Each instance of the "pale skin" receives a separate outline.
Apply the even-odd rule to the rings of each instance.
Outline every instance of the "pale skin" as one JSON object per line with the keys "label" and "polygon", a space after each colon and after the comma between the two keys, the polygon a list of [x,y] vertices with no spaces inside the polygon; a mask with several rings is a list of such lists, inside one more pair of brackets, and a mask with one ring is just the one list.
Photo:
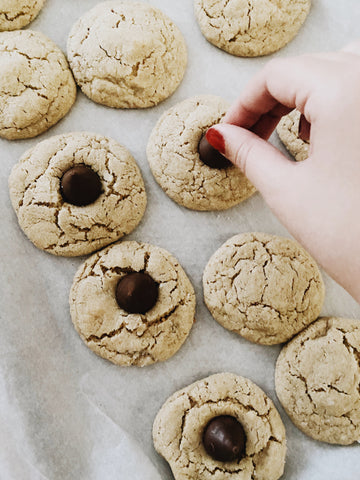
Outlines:
{"label": "pale skin", "polygon": [[[360,303],[360,42],[351,45],[339,52],[309,55],[271,60],[251,81],[223,119],[222,123],[211,128],[218,137],[217,147],[223,142],[223,154],[241,169],[260,192],[272,210],[289,231],[312,255],[328,273]],[[296,107],[311,125],[309,158],[302,162],[295,162],[289,159],[267,141],[282,116]],[[210,134],[208,140],[212,143]]]}

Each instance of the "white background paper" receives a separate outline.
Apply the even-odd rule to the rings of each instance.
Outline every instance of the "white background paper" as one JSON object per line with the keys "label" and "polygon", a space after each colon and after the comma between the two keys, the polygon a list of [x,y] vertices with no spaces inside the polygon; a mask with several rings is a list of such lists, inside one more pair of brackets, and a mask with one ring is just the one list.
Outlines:
{"label": "white background paper", "polygon": [[[242,205],[221,213],[192,212],[175,204],[165,195],[152,178],[145,154],[146,144],[152,128],[162,112],[191,95],[207,93],[222,95],[232,102],[251,77],[271,58],[245,59],[233,57],[208,44],[199,31],[193,13],[193,0],[150,0],[151,4],[160,8],[172,18],[183,32],[188,46],[189,62],[183,83],[171,98],[151,110],[137,111],[114,110],[94,104],[79,92],[75,106],[64,120],[40,138],[14,142],[0,140],[1,170],[1,236],[0,435],[0,480],[54,479],[59,480],[172,480],[172,475],[165,461],[158,456],[152,446],[151,429],[154,416],[170,394],[188,384],[212,373],[229,371],[246,376],[263,388],[275,402],[286,426],[288,449],[284,480],[354,480],[360,477],[360,446],[336,447],[313,441],[296,429],[278,403],[274,389],[274,366],[280,347],[266,347],[253,344],[223,329],[212,318],[203,304],[201,281],[203,269],[212,253],[229,237],[239,232],[258,231],[287,235],[286,231],[273,216],[258,194]],[[87,349],[72,326],[68,305],[68,295],[74,274],[83,259],[57,258],[37,250],[20,231],[8,197],[7,179],[12,167],[23,153],[39,141],[56,134],[81,130],[92,131],[112,137],[129,148],[140,166],[145,180],[149,206],[141,225],[127,238],[145,241],[164,247],[177,256],[193,283],[197,294],[197,320],[187,341],[178,353],[167,362],[142,369],[117,367],[97,356]],[[296,39],[274,56],[287,56],[306,52],[337,49],[359,37],[360,0],[314,0],[310,15]],[[78,17],[98,2],[94,0],[48,0],[44,10],[30,28],[44,32],[64,50],[70,28]],[[360,318],[360,306],[345,292],[325,275],[327,292],[323,314]],[[279,147],[278,137],[273,136],[273,142]]]}

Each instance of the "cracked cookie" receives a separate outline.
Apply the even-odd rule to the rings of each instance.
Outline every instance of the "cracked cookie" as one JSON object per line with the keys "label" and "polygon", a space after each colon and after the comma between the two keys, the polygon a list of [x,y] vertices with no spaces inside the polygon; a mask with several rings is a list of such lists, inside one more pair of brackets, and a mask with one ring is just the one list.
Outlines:
{"label": "cracked cookie", "polygon": [[253,342],[268,345],[281,343],[288,340],[316,319],[320,313],[324,301],[325,289],[319,269],[315,262],[305,250],[293,240],[263,233],[245,233],[232,237],[216,251],[207,264],[203,276],[204,300],[211,314],[221,325]]}
{"label": "cracked cookie", "polygon": [[49,39],[40,32],[27,31],[5,32],[0,33],[0,100],[0,136],[11,140],[34,137],[46,131],[66,115],[74,103],[76,96],[76,86],[65,57],[59,48]]}
{"label": "cracked cookie", "polygon": [[0,31],[18,30],[32,22],[39,13],[45,2],[45,0],[0,0]]}
{"label": "cracked cookie", "polygon": [[347,445],[360,441],[360,321],[340,318],[321,318],[301,332],[282,349],[276,364],[275,381],[277,395],[287,413],[296,426],[309,436],[320,441],[336,444]]}
{"label": "cracked cookie", "polygon": [[180,31],[172,21],[159,10],[145,3],[122,1],[110,1],[99,4],[79,19],[71,31],[68,42],[68,56],[76,81],[84,93],[95,102],[111,107],[120,108],[145,108],[153,106],[167,98],[176,90],[184,75],[187,62],[186,44]]}
{"label": "cracked cookie", "polygon": [[195,0],[195,14],[202,33],[208,41],[217,47],[229,53],[237,56],[252,57],[270,54],[282,48],[295,37],[310,11],[311,0]]}
{"label": "cracked cookie", "polygon": [[[255,189],[237,167],[227,163],[219,163],[219,159],[209,158],[202,160],[199,151],[207,129],[221,120],[229,106],[222,98],[210,95],[200,95],[188,99],[174,106],[163,114],[152,131],[147,148],[147,156],[153,175],[161,187],[170,198],[179,204],[193,210],[223,210],[238,204],[252,195]],[[201,148],[201,152],[205,151],[206,156],[209,157],[208,148]]]}
{"label": "cracked cookie", "polygon": [[56,136],[42,142],[24,154],[19,163],[14,166],[9,179],[10,197],[18,218],[20,226],[29,239],[39,248],[56,255],[73,256],[88,254],[103,247],[129,233],[139,224],[146,207],[146,192],[140,171],[129,151],[113,140],[96,134],[82,132]]}
{"label": "cracked cookie", "polygon": [[90,257],[79,269],[75,276],[70,294],[70,312],[75,327],[85,344],[98,355],[116,364],[126,366],[132,365],[143,366],[167,359],[176,353],[186,339],[194,322],[195,308],[195,293],[188,278],[176,259],[164,249],[144,243],[126,241],[109,247]]}
{"label": "cracked cookie", "polygon": [[262,390],[248,379],[229,373],[219,373],[199,381],[173,394],[161,408],[155,419],[153,427],[153,439],[155,448],[169,463],[176,480],[231,480],[246,480],[253,478],[260,480],[276,480],[281,477],[284,469],[286,449],[285,428],[273,403]]}
{"label": "cracked cookie", "polygon": [[309,142],[301,138],[300,127],[300,121],[301,115],[298,110],[294,110],[281,119],[276,129],[279,137],[282,142],[291,155],[295,158],[296,161],[302,161],[309,157]]}

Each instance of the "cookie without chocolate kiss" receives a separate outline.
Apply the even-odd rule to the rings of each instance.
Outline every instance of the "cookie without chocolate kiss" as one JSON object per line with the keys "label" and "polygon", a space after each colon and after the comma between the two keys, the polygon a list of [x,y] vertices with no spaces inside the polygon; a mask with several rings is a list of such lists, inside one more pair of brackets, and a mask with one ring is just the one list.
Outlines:
{"label": "cookie without chocolate kiss", "polygon": [[275,2],[266,0],[255,0],[230,2],[226,0],[195,0],[195,12],[201,31],[207,40],[219,48],[237,56],[253,57],[270,54],[282,48],[295,37],[310,11],[311,0],[279,0]]}
{"label": "cookie without chocolate kiss", "polygon": [[125,1],[108,1],[97,5],[78,20],[72,29],[68,41],[68,58],[77,83],[85,94],[95,102],[111,107],[120,108],[145,108],[154,106],[171,95],[179,85],[185,72],[187,61],[186,44],[180,31],[172,21],[158,9],[144,3]]}
{"label": "cookie without chocolate kiss", "polygon": [[278,344],[288,340],[316,319],[320,313],[324,301],[325,289],[319,269],[315,262],[305,250],[293,240],[262,233],[247,233],[233,236],[213,254],[206,267],[203,276],[204,296],[205,302],[211,314],[224,327],[239,334],[248,340],[265,345]]}
{"label": "cookie without chocolate kiss", "polygon": [[[153,426],[153,438],[155,449],[164,457],[171,467],[175,480],[199,479],[204,480],[222,479],[233,480],[248,480],[253,477],[259,480],[277,480],[283,474],[286,450],[285,430],[279,414],[273,403],[260,388],[246,378],[229,373],[220,373],[206,378],[176,392],[162,406],[155,419]],[[225,461],[212,458],[204,448],[203,439],[204,430],[215,418],[232,417],[231,424],[238,423],[244,430],[246,437],[246,449],[242,458]],[[241,442],[238,433],[234,436],[232,431],[230,435],[232,444],[235,436],[238,448]],[[228,440],[229,431],[226,427]]]}
{"label": "cookie without chocolate kiss", "polygon": [[282,350],[277,361],[275,376],[276,391],[279,399],[287,413],[296,426],[309,436],[317,440],[334,444],[347,445],[360,441],[360,321],[340,318],[322,318],[305,329],[289,342]]}
{"label": "cookie without chocolate kiss", "polygon": [[146,193],[142,177],[136,162],[128,151],[115,141],[96,134],[82,132],[56,136],[42,142],[24,154],[12,170],[9,181],[10,195],[20,226],[29,239],[39,248],[55,255],[74,256],[90,253],[119,239],[133,230],[141,220],[146,207]]}
{"label": "cookie without chocolate kiss", "polygon": [[[79,269],[75,276],[70,294],[70,312],[75,327],[85,344],[98,355],[118,365],[128,366],[132,365],[143,366],[168,359],[177,352],[186,339],[194,322],[195,308],[195,294],[192,286],[184,271],[175,258],[167,251],[155,246],[144,243],[132,242],[123,242],[111,246],[91,256]],[[141,292],[141,288],[149,289],[149,280],[156,285],[156,291],[148,292]],[[137,278],[135,290],[133,281],[129,282],[130,275],[134,281],[134,274]],[[139,278],[146,275],[149,279],[138,282]],[[118,286],[123,284],[124,288],[119,292]],[[139,300],[144,308],[139,309]],[[136,297],[130,298],[133,292]],[[141,310],[145,313],[135,313]]]}
{"label": "cookie without chocolate kiss", "polygon": [[42,8],[46,0],[0,0],[0,31],[18,30],[27,25],[36,17]]}
{"label": "cookie without chocolate kiss", "polygon": [[76,86],[64,54],[52,41],[40,32],[25,30],[27,31],[0,32],[0,99],[1,103],[0,116],[0,136],[12,140],[17,139],[32,138],[46,131],[64,117],[74,103],[76,96]]}
{"label": "cookie without chocolate kiss", "polygon": [[209,127],[219,122],[226,112],[229,106],[222,98],[210,95],[200,95],[188,99],[172,107],[162,115],[152,132],[147,147],[147,156],[153,174],[156,180],[168,196],[177,203],[190,209],[203,211],[224,210],[234,206],[249,198],[255,191],[254,187],[240,171],[236,166],[230,164],[224,157],[222,161],[226,160],[226,168],[218,168],[218,153],[215,162],[210,160],[211,166],[206,165],[200,158],[199,147],[201,140]]}
{"label": "cookie without chocolate kiss", "polygon": [[299,134],[301,113],[297,110],[294,110],[287,115],[282,118],[279,123],[276,130],[278,134],[280,139],[290,154],[294,157],[296,161],[302,161],[308,158],[309,154],[309,143],[303,139],[301,139]]}

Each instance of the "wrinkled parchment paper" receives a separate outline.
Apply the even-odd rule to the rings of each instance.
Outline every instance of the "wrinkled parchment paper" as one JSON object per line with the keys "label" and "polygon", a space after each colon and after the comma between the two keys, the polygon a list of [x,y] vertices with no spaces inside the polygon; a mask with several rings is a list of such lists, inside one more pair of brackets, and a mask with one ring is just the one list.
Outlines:
{"label": "wrinkled parchment paper", "polygon": [[[151,4],[160,8],[174,20],[183,32],[188,46],[189,64],[184,81],[172,97],[157,107],[147,111],[119,111],[96,105],[79,93],[75,106],[64,120],[38,139],[13,142],[0,140],[1,166],[1,232],[0,439],[0,480],[119,480],[172,480],[172,475],[165,461],[158,456],[152,447],[151,428],[154,417],[162,404],[170,394],[190,383],[215,372],[230,371],[250,378],[268,393],[279,409],[287,429],[288,451],[284,480],[354,480],[359,478],[360,462],[360,446],[336,447],[312,441],[294,427],[277,401],[274,389],[274,365],[280,348],[254,345],[225,330],[213,320],[203,304],[201,281],[202,271],[212,253],[230,236],[244,231],[260,231],[287,235],[286,231],[273,216],[258,194],[242,205],[221,213],[192,212],[178,206],[165,195],[152,178],[146,159],[145,150],[150,131],[161,114],[174,104],[192,95],[204,93],[219,94],[232,101],[251,76],[267,62],[269,58],[249,59],[235,58],[209,45],[199,32],[193,13],[193,0],[150,0]],[[140,166],[145,179],[149,202],[142,224],[128,238],[160,245],[176,255],[193,282],[197,295],[197,321],[187,341],[178,353],[167,362],[142,369],[117,367],[98,357],[87,349],[72,326],[68,305],[68,294],[75,271],[83,259],[57,258],[37,250],[20,231],[8,197],[7,179],[12,166],[24,152],[39,141],[56,134],[81,130],[92,131],[110,136],[129,148]],[[359,37],[360,0],[314,0],[310,16],[297,38],[275,56],[288,56],[305,52],[337,49]],[[42,13],[30,28],[44,32],[64,50],[70,28],[78,17],[98,2],[94,0],[48,0]],[[360,306],[325,274],[327,293],[323,314],[360,318]],[[279,147],[279,142],[275,134],[272,141]]]}

